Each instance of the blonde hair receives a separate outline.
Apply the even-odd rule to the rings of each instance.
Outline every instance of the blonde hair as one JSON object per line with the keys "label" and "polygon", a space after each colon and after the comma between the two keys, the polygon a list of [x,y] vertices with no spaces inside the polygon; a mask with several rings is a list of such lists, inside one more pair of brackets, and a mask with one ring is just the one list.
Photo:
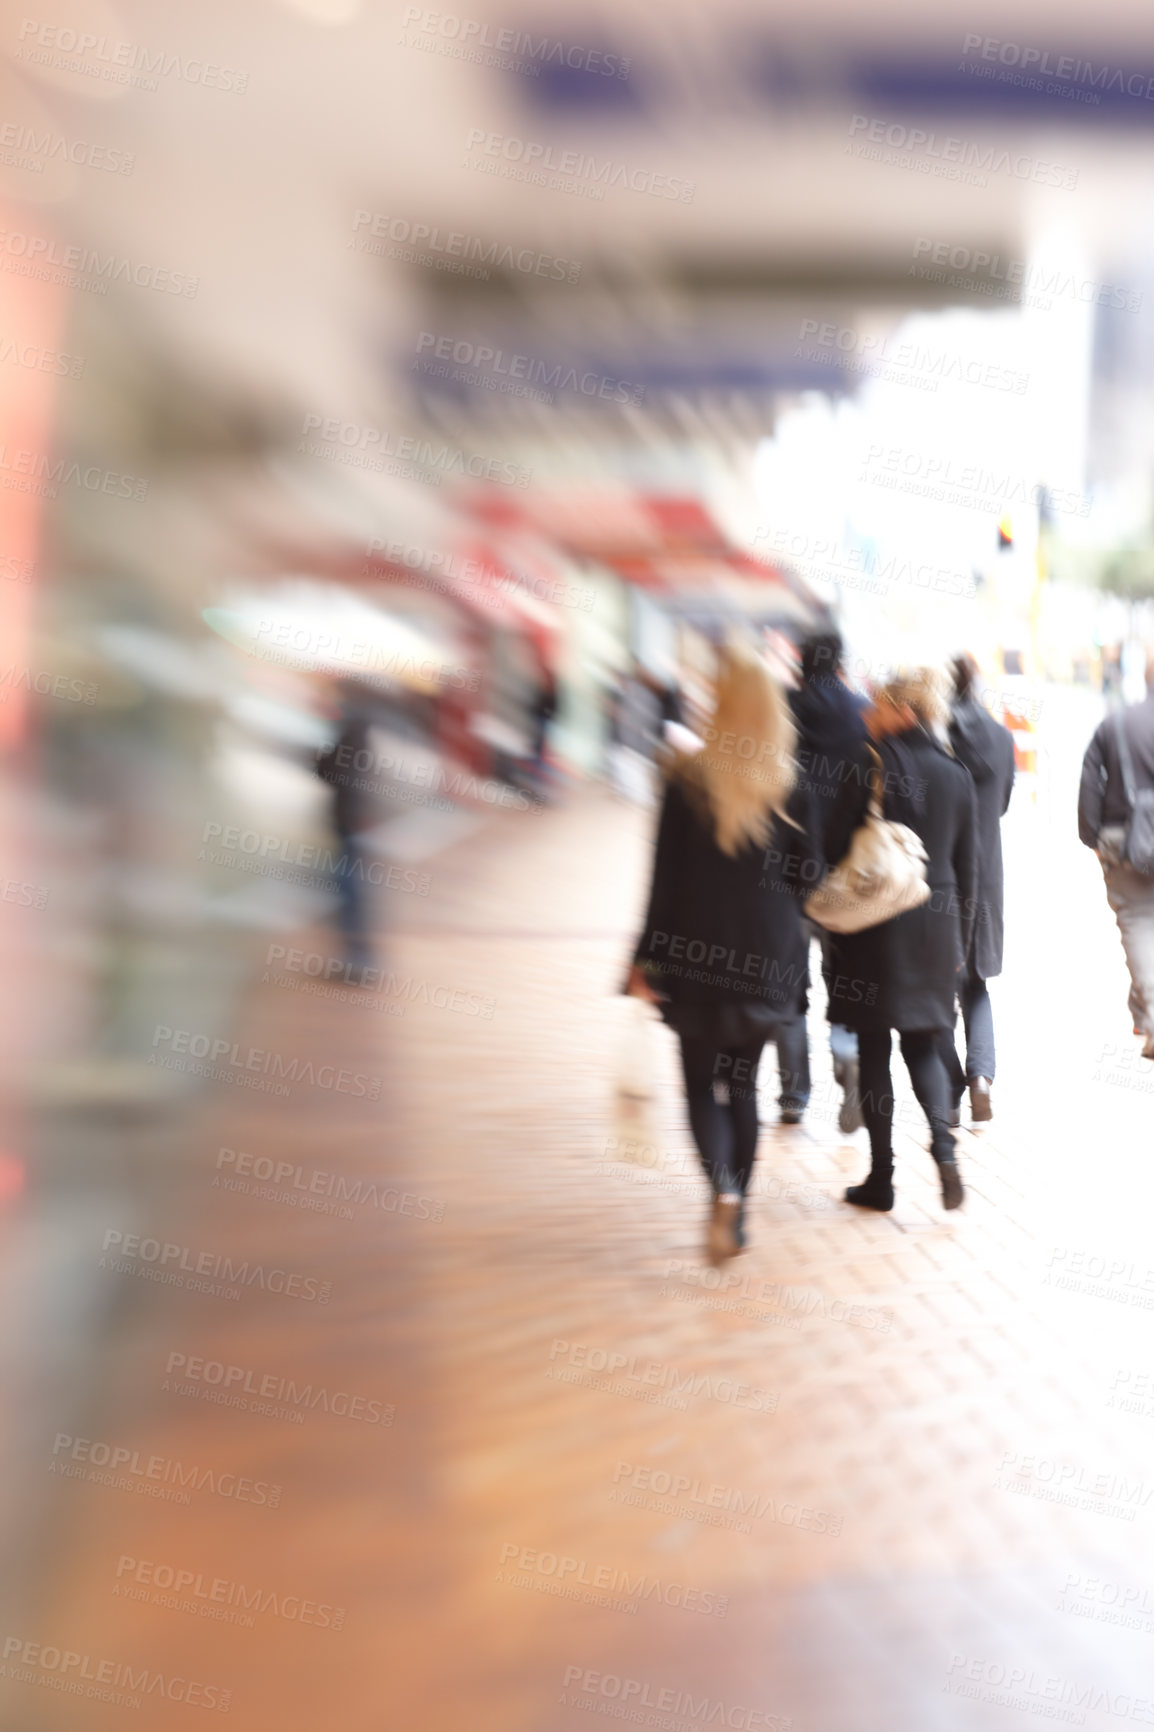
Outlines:
{"label": "blonde hair", "polygon": [[923,725],[940,740],[946,738],[950,714],[951,682],[945,670],[932,664],[899,670],[879,691],[878,699],[898,707],[908,706]]}
{"label": "blonde hair", "polygon": [[718,846],[729,856],[735,856],[745,844],[765,845],[774,819],[783,816],[796,779],[796,732],[785,694],[759,654],[745,642],[733,642],[720,651],[713,718],[705,731],[706,745],[699,753],[675,759],[675,769],[699,792],[708,808]]}

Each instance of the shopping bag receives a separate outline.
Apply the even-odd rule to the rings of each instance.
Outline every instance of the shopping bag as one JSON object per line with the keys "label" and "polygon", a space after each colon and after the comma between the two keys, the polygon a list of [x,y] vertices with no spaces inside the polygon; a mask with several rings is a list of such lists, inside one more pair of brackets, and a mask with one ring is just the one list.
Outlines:
{"label": "shopping bag", "polygon": [[612,1079],[613,1103],[613,1129],[606,1143],[605,1158],[653,1168],[661,1167],[662,1159],[657,1133],[656,1110],[657,1093],[654,1044],[654,1027],[659,1018],[654,1008],[641,999],[627,996],[620,1000],[622,1011],[615,1032]]}

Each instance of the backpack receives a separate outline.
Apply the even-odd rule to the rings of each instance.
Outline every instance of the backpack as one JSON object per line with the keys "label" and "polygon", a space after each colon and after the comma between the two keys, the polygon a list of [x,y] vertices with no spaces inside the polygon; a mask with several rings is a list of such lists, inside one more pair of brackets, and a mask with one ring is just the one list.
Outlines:
{"label": "backpack", "polygon": [[1118,710],[1114,717],[1114,726],[1124,789],[1130,816],[1121,848],[1121,857],[1137,872],[1144,877],[1154,877],[1154,790],[1136,788],[1133,763],[1124,723],[1124,711]]}

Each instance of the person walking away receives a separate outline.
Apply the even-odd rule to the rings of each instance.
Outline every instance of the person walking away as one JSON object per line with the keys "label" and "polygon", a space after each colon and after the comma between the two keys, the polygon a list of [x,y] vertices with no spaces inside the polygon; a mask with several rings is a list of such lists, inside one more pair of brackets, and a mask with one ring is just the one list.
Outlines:
{"label": "person walking away", "polygon": [[[929,900],[890,920],[856,933],[831,935],[831,966],[846,984],[845,1015],[858,1037],[862,1111],[870,1138],[871,1166],[867,1180],[846,1190],[846,1201],[886,1213],[894,1203],[892,1133],[894,1105],[890,1072],[892,1032],[897,1030],[914,1091],[930,1127],[931,1153],[938,1167],[944,1208],[956,1209],[964,1199],[952,1129],[949,1078],[941,1054],[941,1033],[954,1026],[956,985],[968,954],[975,902],[975,818],[973,785],[968,771],[954,759],[940,737],[948,715],[947,682],[937,669],[921,668],[897,677],[880,692],[865,721],[881,765],[879,782],[884,817],[912,828],[925,848]],[[831,867],[844,857],[868,807],[871,755],[868,747],[861,758],[862,774],[843,783],[826,831],[826,853]]]}
{"label": "person walking away", "polygon": [[1116,918],[1131,980],[1129,1004],[1135,1034],[1143,1038],[1142,1056],[1154,1061],[1154,877],[1142,873],[1126,856],[1128,829],[1134,813],[1135,797],[1154,790],[1154,651],[1149,652],[1146,664],[1147,697],[1140,703],[1113,712],[1098,726],[1083,759],[1078,808],[1079,835],[1083,844],[1095,851],[1102,868],[1108,902]]}
{"label": "person walking away", "polygon": [[543,660],[540,666],[537,685],[530,712],[532,724],[531,771],[539,795],[543,795],[549,783],[548,746],[550,727],[556,716],[558,708],[558,689],[555,674]]}
{"label": "person walking away", "polygon": [[950,1077],[954,1126],[960,1122],[960,1101],[968,1086],[972,1120],[976,1123],[992,1119],[991,1087],[995,1074],[995,1046],[992,1005],[986,982],[1002,972],[1005,896],[1000,822],[1009,805],[1016,773],[1012,733],[988,714],[976,695],[977,662],[965,653],[953,661],[954,700],[948,732],[955,757],[969,771],[975,788],[977,901],[971,949],[958,991],[966,1042],[965,1064],[958,1056],[952,1028],[943,1032],[941,1050]]}
{"label": "person walking away", "polygon": [[[798,733],[799,773],[810,785],[819,831],[823,832],[842,783],[851,767],[857,765],[866,738],[865,703],[850,690],[843,679],[843,641],[833,628],[809,634],[799,645],[800,685],[788,695]],[[778,1054],[783,1090],[780,1102],[783,1123],[799,1123],[811,1092],[805,1006],[796,1019],[778,1030]],[[829,1012],[829,1034],[835,1080],[843,1092],[838,1124],[843,1135],[850,1135],[862,1125],[859,1093],[857,1036],[840,1020],[831,994]],[[824,966],[829,956],[828,935],[807,921],[806,930],[820,941]]]}
{"label": "person walking away", "polygon": [[370,755],[370,717],[365,702],[352,686],[342,688],[339,731],[333,744],[317,756],[316,772],[332,788],[332,820],[334,833],[341,851],[336,870],[339,925],[344,938],[346,959],[359,984],[366,984],[373,967],[368,900],[365,884],[366,859],[358,834],[371,826],[375,815],[362,787],[364,772],[358,769],[358,754]]}
{"label": "person walking away", "polygon": [[656,1003],[679,1039],[690,1126],[712,1193],[705,1254],[718,1264],[744,1245],[744,1209],[758,1141],[757,1072],[763,1047],[781,1022],[795,1017],[806,975],[806,942],[801,927],[800,898],[823,874],[809,793],[796,783],[795,732],[784,694],[754,649],[738,644],[721,652],[710,745],[694,753],[672,752],[668,757],[647,911],[625,990]]}

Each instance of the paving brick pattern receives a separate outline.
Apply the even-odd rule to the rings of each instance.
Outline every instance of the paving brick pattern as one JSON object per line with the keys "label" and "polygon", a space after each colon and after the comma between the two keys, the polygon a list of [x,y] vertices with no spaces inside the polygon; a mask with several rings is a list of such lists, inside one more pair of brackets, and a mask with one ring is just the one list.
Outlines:
{"label": "paving brick pattern", "polygon": [[[659,1091],[632,1162],[614,1159],[624,1130],[612,1084],[626,1016],[616,991],[644,888],[651,817],[592,789],[551,813],[503,818],[434,861],[432,895],[398,908],[387,958],[410,989],[403,1016],[254,981],[244,1010],[243,1040],[383,1077],[381,1102],[295,1084],[290,1100],[219,1087],[189,1124],[189,1154],[159,1235],[332,1282],[327,1304],[248,1289],[236,1302],[123,1276],[124,1318],[93,1436],[284,1486],[277,1510],[197,1491],[188,1507],[82,1480],[61,1481],[59,1527],[33,1622],[38,1639],[233,1688],[232,1719],[248,1731],[571,1732],[591,1714],[661,1727],[794,1726],[801,1732],[910,1732],[1154,1720],[1154,1433],[1154,1366],[1145,1281],[1153,1145],[1140,1092],[1096,1076],[1103,1038],[1129,1052],[1117,941],[1088,857],[1057,848],[1047,812],[1023,811],[1008,832],[1015,967],[997,989],[1001,1066],[993,1125],[960,1134],[967,1206],[946,1216],[915,1111],[902,1115],[894,1215],[862,1216],[839,1199],[866,1167],[865,1134],[841,1138],[818,1010],[810,1017],[816,1100],[800,1128],[776,1128],[774,1059],[763,1064],[765,1111],[747,1253],[718,1276],[700,1260],[705,1191],[688,1138],[667,1030],[651,1035]],[[113,1592],[123,1557],[166,1564],[347,1609],[339,1631],[266,1610],[247,1627]],[[311,1410],[302,1422],[163,1387],[173,1352],[394,1404],[391,1425]],[[214,1185],[221,1145],[396,1188],[418,1208],[358,1206],[351,1221]],[[19,1726],[187,1726],[197,1715],[157,1694],[142,1712],[9,1682]]]}

